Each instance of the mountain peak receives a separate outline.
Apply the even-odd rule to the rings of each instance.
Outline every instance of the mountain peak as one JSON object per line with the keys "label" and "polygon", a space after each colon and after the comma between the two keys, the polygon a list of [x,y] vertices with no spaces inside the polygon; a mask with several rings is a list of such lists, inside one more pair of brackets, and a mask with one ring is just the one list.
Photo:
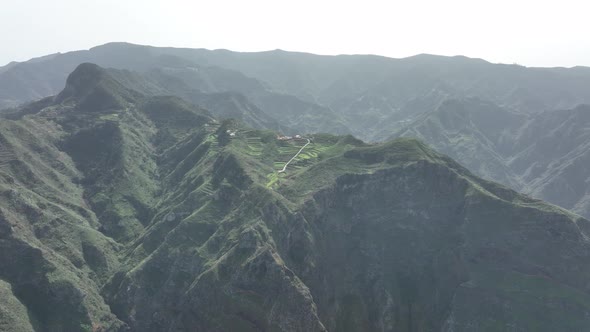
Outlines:
{"label": "mountain peak", "polygon": [[77,92],[82,92],[85,90],[91,89],[99,82],[107,76],[106,70],[95,64],[91,63],[81,63],[68,77],[66,83],[66,88],[73,88]]}
{"label": "mountain peak", "polygon": [[134,93],[126,88],[110,75],[107,70],[93,63],[82,63],[68,76],[65,87],[62,91],[56,98],[56,103],[63,103],[71,100],[75,100],[79,109],[91,111],[98,111],[108,109],[117,109],[124,108],[125,104],[134,100]]}

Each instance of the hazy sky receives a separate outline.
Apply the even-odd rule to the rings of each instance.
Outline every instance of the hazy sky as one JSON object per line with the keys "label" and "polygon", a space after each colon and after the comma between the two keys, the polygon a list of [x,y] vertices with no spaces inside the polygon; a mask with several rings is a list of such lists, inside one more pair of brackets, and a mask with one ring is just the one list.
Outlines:
{"label": "hazy sky", "polygon": [[249,51],[280,49],[326,54],[371,53],[394,57],[403,57],[421,53],[478,57],[494,62],[515,63],[530,66],[559,66],[590,65],[590,30],[588,23],[590,8],[584,1],[562,0],[557,1],[533,0],[390,0],[386,1],[308,0],[287,1],[279,0],[213,0],[209,1],[169,0],[165,1],[147,0],[0,0],[0,66],[14,60],[20,61],[47,54],[88,48],[113,41],[124,41],[141,44]]}

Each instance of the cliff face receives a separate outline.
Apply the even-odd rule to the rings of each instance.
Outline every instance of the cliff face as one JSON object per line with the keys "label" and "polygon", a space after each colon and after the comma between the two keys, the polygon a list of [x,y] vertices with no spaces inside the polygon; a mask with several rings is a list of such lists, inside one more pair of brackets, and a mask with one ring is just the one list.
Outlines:
{"label": "cliff face", "polygon": [[418,163],[406,167],[384,170],[372,175],[357,176],[349,175],[339,178],[334,186],[315,195],[313,201],[308,203],[305,217],[313,227],[313,237],[316,241],[316,249],[308,250],[317,267],[306,272],[303,278],[310,287],[325,323],[333,331],[415,331],[439,329],[446,318],[457,287],[469,279],[467,268],[461,256],[461,247],[466,242],[461,233],[464,216],[466,182],[457,179],[448,169],[425,163]]}
{"label": "cliff face", "polygon": [[[83,96],[94,95],[93,83],[119,101],[87,110],[76,95],[25,108],[0,123],[0,305],[0,330],[65,331],[433,331],[513,330],[576,331],[588,329],[590,260],[589,221],[566,211],[480,179],[450,159],[409,138],[371,146],[348,136],[317,135],[301,140],[278,141],[274,132],[250,129],[234,121],[218,122],[206,112],[172,97],[145,97],[133,92],[120,93],[107,75],[87,83]],[[284,173],[277,173],[299,151]]]}
{"label": "cliff face", "polygon": [[[587,240],[588,222],[557,211],[550,211],[507,190],[484,183],[473,183],[453,170],[426,162],[420,162],[405,167],[362,176],[343,176],[334,186],[315,195],[304,214],[309,223],[314,245],[301,267],[301,278],[309,286],[319,310],[320,317],[329,330],[416,331],[442,330],[457,331],[518,329],[527,330],[584,329],[590,323],[584,315],[588,308],[587,283],[580,275],[587,275],[590,251]],[[556,317],[555,307],[567,308],[568,323]],[[572,259],[580,262],[572,264]]]}

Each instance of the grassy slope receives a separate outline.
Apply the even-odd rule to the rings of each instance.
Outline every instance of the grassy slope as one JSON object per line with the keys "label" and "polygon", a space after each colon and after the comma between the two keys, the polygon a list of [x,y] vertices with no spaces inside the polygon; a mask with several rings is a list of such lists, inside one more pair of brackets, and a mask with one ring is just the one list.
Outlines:
{"label": "grassy slope", "polygon": [[[130,100],[129,93],[121,94],[119,86],[107,77],[89,75],[95,68],[87,65],[80,74],[82,82],[65,89],[55,102],[33,112],[15,113],[14,119],[0,122],[0,203],[0,243],[2,250],[0,277],[29,311],[29,319],[39,330],[70,331],[82,329],[115,330],[124,325],[113,315],[100,294],[100,288],[119,268],[119,255],[125,244],[143,232],[160,186],[157,164],[160,153],[192,130],[197,130],[213,118],[176,98],[158,98]],[[98,95],[115,102],[103,103],[101,108],[87,108],[82,105]]]}
{"label": "grassy slope", "polygon": [[55,147],[64,134],[55,123],[39,118],[17,121],[1,121],[0,134],[2,138],[2,167],[0,171],[0,221],[4,230],[1,235],[2,255],[1,279],[10,284],[15,295],[27,307],[30,320],[36,326],[51,330],[76,330],[82,325],[100,321],[106,327],[112,328],[119,325],[99,294],[99,287],[119,265],[116,253],[120,246],[96,230],[100,222],[85,201],[83,188],[78,183],[82,176],[70,157]]}

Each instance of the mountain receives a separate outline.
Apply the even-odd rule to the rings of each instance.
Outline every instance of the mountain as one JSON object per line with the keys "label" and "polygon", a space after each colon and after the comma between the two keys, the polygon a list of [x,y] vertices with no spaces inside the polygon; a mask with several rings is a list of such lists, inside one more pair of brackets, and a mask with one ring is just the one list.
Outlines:
{"label": "mountain", "polygon": [[[435,330],[454,331],[491,330],[581,331],[589,327],[590,294],[586,286],[590,273],[590,222],[565,210],[476,177],[458,163],[414,139],[402,138],[378,144],[368,144],[349,136],[317,134],[298,140],[278,140],[274,131],[251,128],[233,120],[216,120],[210,113],[176,97],[146,95],[122,83],[121,72],[106,70],[91,64],[83,64],[70,74],[63,92],[13,111],[0,122],[0,329],[10,331],[194,331],[414,331]],[[542,121],[530,130],[543,130]]]}
{"label": "mountain", "polygon": [[[175,95],[199,104],[203,102],[211,102],[211,95],[204,101],[199,99],[203,93],[230,93],[243,95],[246,99],[237,97],[233,100],[241,103],[230,107],[253,111],[256,115],[246,116],[241,120],[250,121],[252,125],[268,125],[270,129],[284,131],[288,133],[331,132],[341,134],[351,133],[340,116],[328,108],[299,98],[295,96],[277,92],[262,82],[247,76],[237,71],[215,66],[203,65],[191,58],[185,58],[177,55],[174,49],[160,49],[130,44],[114,43],[95,48],[88,51],[80,51],[46,57],[12,65],[0,71],[0,109],[16,106],[21,103],[56,94],[60,91],[69,73],[81,63],[91,62],[103,67],[126,70],[133,73],[122,73],[127,86],[131,85],[139,91],[148,93]],[[225,109],[220,112],[236,114]]]}
{"label": "mountain", "polygon": [[585,217],[590,217],[590,177],[587,166],[590,159],[590,106],[582,105],[570,110],[547,111],[533,114],[521,114],[478,99],[447,100],[439,108],[424,115],[391,137],[417,137],[460,162],[475,173],[568,209]]}
{"label": "mountain", "polygon": [[239,120],[254,128],[263,129],[269,129],[291,133],[294,130],[282,124],[274,118],[263,111],[242,94],[233,90],[215,89],[207,85],[196,84],[193,80],[198,80],[201,76],[194,77],[187,83],[186,78],[180,78],[159,70],[154,70],[143,74],[132,71],[108,69],[110,75],[127,87],[149,96],[168,95],[178,96],[186,100],[209,110],[218,118],[225,119],[231,118]]}
{"label": "mountain", "polygon": [[[351,133],[364,140],[382,141],[422,114],[437,108],[443,100],[475,97],[521,113],[535,113],[548,110],[571,109],[580,104],[590,104],[590,70],[584,67],[564,68],[531,68],[515,65],[492,64],[480,59],[428,55],[424,54],[402,59],[397,59],[368,55],[325,56],[277,50],[265,52],[244,53],[221,50],[162,48],[119,43],[111,43],[87,50],[54,55],[12,65],[0,71],[0,108],[6,107],[56,94],[61,90],[68,74],[80,63],[91,62],[103,67],[132,70],[142,73],[158,70],[180,79],[191,88],[207,92],[237,92],[245,96],[265,113],[270,114],[282,125],[301,132],[308,132],[313,129],[324,132]],[[288,105],[284,109],[276,107],[277,103]]]}

